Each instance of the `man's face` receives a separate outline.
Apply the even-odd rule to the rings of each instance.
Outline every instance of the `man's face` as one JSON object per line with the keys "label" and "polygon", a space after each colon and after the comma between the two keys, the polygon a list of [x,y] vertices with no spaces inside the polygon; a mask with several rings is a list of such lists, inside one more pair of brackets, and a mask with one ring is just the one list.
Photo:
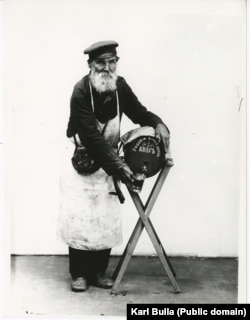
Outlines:
{"label": "man's face", "polygon": [[103,75],[107,75],[110,73],[115,73],[117,65],[117,57],[112,57],[108,58],[97,58],[93,60],[90,64],[90,68],[96,72],[97,73],[103,73]]}
{"label": "man's face", "polygon": [[116,70],[118,58],[116,57],[108,57],[106,58],[97,58],[93,60],[89,63],[90,71],[90,79],[92,84],[96,89],[100,93],[104,92],[113,91],[116,89],[116,81],[117,79]]}

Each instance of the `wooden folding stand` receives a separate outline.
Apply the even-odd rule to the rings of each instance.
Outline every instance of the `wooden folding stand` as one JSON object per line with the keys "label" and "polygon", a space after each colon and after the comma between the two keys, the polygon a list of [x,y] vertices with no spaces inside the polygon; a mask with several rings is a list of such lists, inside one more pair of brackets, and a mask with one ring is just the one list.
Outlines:
{"label": "wooden folding stand", "polygon": [[111,292],[113,294],[117,293],[117,289],[119,285],[134,251],[134,250],[144,228],[144,226],[149,236],[159,258],[165,270],[173,288],[175,293],[179,293],[181,291],[179,286],[175,278],[176,274],[172,265],[170,262],[168,257],[159,238],[149,217],[155,203],[170,169],[166,161],[158,176],[150,194],[147,201],[145,207],[143,204],[138,194],[132,191],[128,188],[131,197],[140,216],[134,229],[131,235],[123,254],[120,259],[115,271],[113,275],[114,283]]}

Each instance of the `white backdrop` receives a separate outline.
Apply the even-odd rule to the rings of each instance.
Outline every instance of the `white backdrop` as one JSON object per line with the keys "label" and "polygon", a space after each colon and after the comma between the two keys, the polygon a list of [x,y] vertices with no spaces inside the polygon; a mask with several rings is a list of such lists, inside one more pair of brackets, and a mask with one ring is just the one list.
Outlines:
{"label": "white backdrop", "polygon": [[[10,251],[16,254],[67,254],[67,247],[56,240],[56,225],[59,206],[59,182],[60,170],[66,150],[65,135],[69,113],[69,101],[74,84],[88,72],[84,49],[95,41],[112,39],[118,41],[119,73],[124,76],[142,103],[162,118],[171,129],[171,147],[175,165],[171,170],[151,215],[152,221],[169,255],[226,256],[238,256],[241,178],[244,167],[245,77],[245,1],[241,0],[169,0],[113,1],[90,0],[6,0],[5,5],[5,77],[4,81],[5,201],[5,220],[9,228]],[[122,246],[112,250],[115,255],[121,253],[139,216],[123,186],[126,199],[123,209],[124,242]],[[154,249],[146,233],[143,234],[134,253],[141,254],[154,254]],[[146,181],[142,196],[144,200],[152,185],[154,177]],[[122,133],[135,127],[130,121],[123,118]]]}

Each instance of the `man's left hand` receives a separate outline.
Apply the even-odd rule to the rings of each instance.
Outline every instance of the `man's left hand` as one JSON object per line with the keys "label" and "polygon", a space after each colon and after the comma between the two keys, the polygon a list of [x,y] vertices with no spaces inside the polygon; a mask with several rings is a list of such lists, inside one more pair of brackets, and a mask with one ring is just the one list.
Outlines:
{"label": "man's left hand", "polygon": [[161,141],[164,148],[165,153],[167,153],[169,148],[170,140],[170,134],[167,128],[164,124],[158,124],[155,129],[155,136],[160,143]]}

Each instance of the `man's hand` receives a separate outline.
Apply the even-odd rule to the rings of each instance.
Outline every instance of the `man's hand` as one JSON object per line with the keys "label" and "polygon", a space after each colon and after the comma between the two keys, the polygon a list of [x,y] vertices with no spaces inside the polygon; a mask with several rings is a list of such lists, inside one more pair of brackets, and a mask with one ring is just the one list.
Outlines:
{"label": "man's hand", "polygon": [[119,168],[118,172],[118,176],[122,182],[126,184],[130,184],[132,183],[134,179],[134,175],[132,171],[127,164],[123,163],[125,164],[120,168]]}
{"label": "man's hand", "polygon": [[161,141],[164,148],[165,153],[167,153],[169,148],[170,142],[170,134],[167,128],[164,124],[158,124],[155,129],[155,136],[160,143]]}

